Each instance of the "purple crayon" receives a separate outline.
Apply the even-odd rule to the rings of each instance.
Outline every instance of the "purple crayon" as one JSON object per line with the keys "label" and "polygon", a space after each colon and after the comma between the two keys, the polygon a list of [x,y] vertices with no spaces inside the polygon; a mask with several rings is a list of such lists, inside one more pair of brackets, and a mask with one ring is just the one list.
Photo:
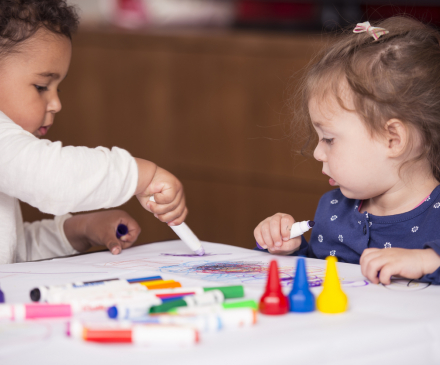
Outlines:
{"label": "purple crayon", "polygon": [[[290,239],[297,237],[303,234],[308,231],[315,225],[315,221],[304,221],[300,222],[297,222],[293,224],[290,230]],[[260,246],[258,242],[256,242],[257,247],[260,249],[264,249],[264,248]]]}

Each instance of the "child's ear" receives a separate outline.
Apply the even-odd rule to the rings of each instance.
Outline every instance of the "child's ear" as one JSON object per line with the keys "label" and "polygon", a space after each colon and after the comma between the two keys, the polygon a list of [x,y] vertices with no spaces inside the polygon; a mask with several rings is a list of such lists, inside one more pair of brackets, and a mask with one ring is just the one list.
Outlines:
{"label": "child's ear", "polygon": [[410,131],[408,127],[404,123],[398,119],[391,119],[385,123],[385,134],[389,157],[397,157],[401,156],[405,152],[410,141]]}

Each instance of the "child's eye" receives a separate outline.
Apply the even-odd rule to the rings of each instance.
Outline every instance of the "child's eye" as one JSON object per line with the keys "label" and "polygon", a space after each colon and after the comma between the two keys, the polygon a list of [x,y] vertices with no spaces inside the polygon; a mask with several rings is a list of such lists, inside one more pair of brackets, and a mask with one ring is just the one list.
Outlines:
{"label": "child's eye", "polygon": [[322,138],[321,141],[325,142],[325,143],[330,145],[332,144],[334,139],[332,138],[330,139],[326,138]]}
{"label": "child's eye", "polygon": [[48,90],[49,89],[45,86],[34,85],[38,92],[43,92]]}

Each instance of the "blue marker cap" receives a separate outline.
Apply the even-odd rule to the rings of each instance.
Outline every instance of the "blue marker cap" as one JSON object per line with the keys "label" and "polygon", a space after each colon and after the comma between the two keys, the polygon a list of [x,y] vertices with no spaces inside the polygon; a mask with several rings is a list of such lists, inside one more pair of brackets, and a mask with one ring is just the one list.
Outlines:
{"label": "blue marker cap", "polygon": [[310,291],[306,273],[305,260],[302,258],[298,258],[297,263],[296,272],[292,289],[288,296],[289,302],[290,312],[310,312],[315,310],[315,299],[313,293]]}
{"label": "blue marker cap", "polygon": [[4,294],[1,290],[0,288],[0,303],[5,303],[5,298]]}
{"label": "blue marker cap", "polygon": [[118,315],[118,311],[116,306],[111,306],[113,307],[109,307],[107,311],[109,318],[114,319],[116,319]]}
{"label": "blue marker cap", "polygon": [[116,236],[119,240],[122,236],[125,236],[128,232],[128,228],[127,226],[123,224],[119,224],[117,228],[116,235]]}

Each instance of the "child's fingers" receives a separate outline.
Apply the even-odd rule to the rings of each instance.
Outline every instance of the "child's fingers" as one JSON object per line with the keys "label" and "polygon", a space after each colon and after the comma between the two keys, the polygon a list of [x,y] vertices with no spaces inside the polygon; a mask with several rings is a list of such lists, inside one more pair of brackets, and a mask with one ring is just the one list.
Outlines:
{"label": "child's fingers", "polygon": [[261,233],[261,222],[254,230],[254,237],[259,246],[263,248],[264,249],[268,248],[267,247],[264,241],[263,237]]}
{"label": "child's fingers", "polygon": [[147,204],[148,205],[151,212],[158,215],[162,215],[175,210],[180,206],[178,205],[185,205],[185,199],[184,195],[182,191],[178,191],[174,196],[173,200],[170,201],[170,202],[162,200],[162,201],[155,197],[160,194],[155,194],[154,198],[154,202],[152,201]]}
{"label": "child's fingers", "polygon": [[281,233],[283,242],[284,241],[289,241],[290,239],[290,230],[295,221],[293,217],[287,214],[286,214],[281,217],[281,223],[280,221],[281,229]]}
{"label": "child's fingers", "polygon": [[379,275],[379,282],[385,285],[389,285],[391,282],[391,276],[397,273],[397,272],[393,266],[392,264],[385,264],[381,269]]}
{"label": "child's fingers", "polygon": [[270,224],[268,220],[269,219],[266,219],[261,226],[261,232],[266,249],[270,250],[273,249],[274,245],[274,240],[273,242],[270,230]]}
{"label": "child's fingers", "polygon": [[173,217],[167,218],[169,217],[165,217],[164,222],[167,222],[169,226],[177,226],[184,222],[188,214],[188,210],[186,206],[183,209],[182,213],[175,212],[177,213]]}
{"label": "child's fingers", "polygon": [[269,223],[270,225],[270,232],[272,240],[274,243],[274,247],[279,249],[280,248],[281,248],[283,242],[281,232],[281,214],[275,214],[277,215],[273,216]]}
{"label": "child's fingers", "polygon": [[373,283],[378,284],[379,282],[378,273],[387,262],[386,258],[383,256],[379,250],[364,252],[362,256],[361,271],[364,276]]}
{"label": "child's fingers", "polygon": [[114,255],[115,255],[119,254],[122,250],[121,243],[114,241],[112,241],[106,245],[110,252]]}

